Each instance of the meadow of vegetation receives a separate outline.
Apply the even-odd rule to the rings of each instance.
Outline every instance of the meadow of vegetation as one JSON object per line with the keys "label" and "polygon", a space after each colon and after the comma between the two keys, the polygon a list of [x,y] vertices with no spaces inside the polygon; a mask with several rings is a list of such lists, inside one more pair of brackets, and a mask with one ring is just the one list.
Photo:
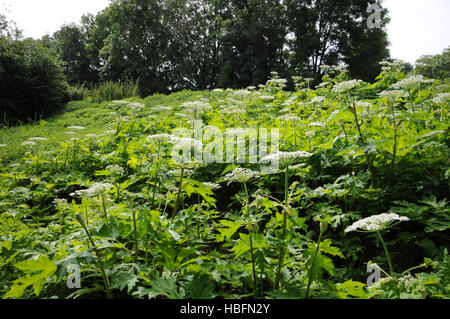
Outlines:
{"label": "meadow of vegetation", "polygon": [[[448,254],[450,223],[449,193],[450,189],[449,123],[450,83],[444,79],[427,79],[419,75],[406,76],[395,63],[383,63],[383,70],[373,84],[349,79],[347,70],[342,67],[326,67],[322,85],[312,89],[309,79],[295,78],[295,91],[284,90],[285,81],[275,74],[266,84],[241,90],[183,91],[173,94],[109,101],[84,100],[68,102],[65,111],[33,124],[0,128],[0,293],[3,298],[358,298],[450,298],[450,258]],[[192,120],[224,130],[234,128],[278,128],[280,133],[280,152],[268,155],[279,160],[280,168],[275,174],[261,174],[258,164],[246,163],[180,164],[173,160],[174,128],[191,128]],[[78,288],[69,288],[71,283],[78,268],[81,281]]]}

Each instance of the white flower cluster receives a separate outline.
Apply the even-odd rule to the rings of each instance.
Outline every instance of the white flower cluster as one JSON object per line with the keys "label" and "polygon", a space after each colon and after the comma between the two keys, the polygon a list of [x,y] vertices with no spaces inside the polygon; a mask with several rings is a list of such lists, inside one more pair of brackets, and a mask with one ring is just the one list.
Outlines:
{"label": "white flower cluster", "polygon": [[85,130],[86,128],[82,126],[71,126],[69,127],[68,128],[68,129],[77,130]]}
{"label": "white flower cluster", "polygon": [[241,97],[246,96],[252,93],[248,90],[238,90],[234,92],[234,95],[241,96]]}
{"label": "white flower cluster", "polygon": [[75,192],[70,194],[70,196],[77,196],[90,198],[88,197],[94,197],[104,193],[114,187],[114,185],[107,183],[98,183],[96,182],[91,185],[88,189],[80,190],[75,191]]}
{"label": "white flower cluster", "polygon": [[321,102],[325,101],[326,98],[323,96],[316,96],[311,99],[311,103],[323,103]]}
{"label": "white flower cluster", "polygon": [[407,293],[410,293],[414,290],[418,290],[425,293],[425,289],[423,285],[423,279],[419,276],[416,278],[409,274],[398,279],[398,287],[401,289],[403,287]]}
{"label": "white flower cluster", "polygon": [[359,85],[363,81],[359,80],[349,80],[351,81],[346,81],[338,83],[334,86],[332,91],[334,92],[341,93],[346,92],[354,88]]}
{"label": "white flower cluster", "polygon": [[118,165],[110,165],[106,167],[106,170],[113,174],[119,175],[123,175],[124,173],[124,169]]}
{"label": "white flower cluster", "polygon": [[0,147],[6,147],[8,145],[4,144],[0,144]]}
{"label": "white flower cluster", "polygon": [[33,141],[48,141],[48,140],[47,138],[39,137],[31,137],[33,138],[29,138],[28,140]]}
{"label": "white flower cluster", "polygon": [[159,112],[169,111],[173,109],[172,108],[168,106],[163,106],[159,105],[154,107],[153,106],[152,111]]}
{"label": "white flower cluster", "polygon": [[321,122],[312,122],[308,124],[309,126],[318,127],[326,127],[326,124],[325,124]]}
{"label": "white flower cluster", "polygon": [[200,141],[192,138],[186,137],[170,136],[170,142],[176,144],[181,147],[186,148],[192,147],[200,149],[202,149],[203,145],[204,144]]}
{"label": "white flower cluster", "polygon": [[259,174],[256,172],[246,168],[241,168],[239,167],[234,169],[229,173],[225,175],[224,179],[230,182],[237,182],[244,183],[254,178],[259,178]]}
{"label": "white flower cluster", "polygon": [[275,98],[273,96],[269,95],[261,95],[259,98],[264,101],[271,101]]}
{"label": "white flower cluster", "polygon": [[128,101],[120,100],[114,100],[108,105],[113,106],[125,106],[129,104],[129,102]]}
{"label": "white flower cluster", "polygon": [[158,134],[147,136],[146,140],[152,142],[162,142],[166,140],[167,140],[172,137],[172,135],[163,133],[164,134]]}
{"label": "white flower cluster", "polygon": [[[281,88],[285,87],[287,82],[287,80],[282,78],[274,78],[267,81],[267,83],[268,86],[277,86]],[[277,75],[275,74],[274,74],[275,76]]]}
{"label": "white flower cluster", "polygon": [[32,146],[36,145],[36,143],[32,141],[26,141],[21,144],[23,146]]}
{"label": "white flower cluster", "polygon": [[386,61],[382,61],[379,63],[382,67],[381,68],[383,72],[388,72],[392,70],[393,69],[399,68],[404,63],[400,60],[397,60],[393,62]]}
{"label": "white flower cluster", "polygon": [[351,225],[346,228],[344,232],[359,231],[372,232],[378,231],[382,230],[386,228],[396,221],[400,222],[403,221],[407,221],[411,220],[407,217],[401,216],[395,213],[383,213],[378,215],[374,215],[360,220],[355,222]]}
{"label": "white flower cluster", "polygon": [[308,152],[303,151],[289,152],[278,151],[278,152],[273,153],[266,156],[262,158],[261,162],[279,162],[280,166],[285,167],[289,165],[291,165],[295,163],[302,158],[308,157],[312,156],[312,154]]}
{"label": "white flower cluster", "polygon": [[219,184],[215,183],[207,182],[203,182],[203,185],[208,188],[212,190],[220,189],[222,187]]}
{"label": "white flower cluster", "polygon": [[300,122],[301,120],[301,118],[300,117],[295,115],[296,114],[288,113],[289,114],[282,115],[276,118],[282,121],[287,121]]}
{"label": "white flower cluster", "polygon": [[57,209],[63,211],[67,209],[68,205],[68,203],[66,199],[58,199],[58,198],[53,200],[53,203],[56,205]]}
{"label": "white flower cluster", "polygon": [[281,104],[283,106],[288,106],[292,105],[296,103],[296,97],[294,96],[292,97],[291,97]]}
{"label": "white flower cluster", "polygon": [[211,107],[208,102],[202,101],[195,101],[191,102],[187,102],[182,104],[181,106],[185,108],[188,112],[195,114],[200,114],[209,110]]}
{"label": "white flower cluster", "polygon": [[316,88],[324,88],[326,87],[331,83],[327,81],[325,82],[323,82],[316,86]]}
{"label": "white flower cluster", "polygon": [[358,101],[357,100],[356,104],[358,107],[365,108],[369,108],[373,105],[370,102]]}
{"label": "white flower cluster", "polygon": [[444,103],[450,100],[450,93],[441,93],[430,101],[439,104]]}
{"label": "white flower cluster", "polygon": [[415,87],[420,83],[424,81],[424,77],[422,75],[419,75],[415,76],[411,76],[401,80],[391,86],[395,89],[403,89],[410,90]]}
{"label": "white flower cluster", "polygon": [[247,111],[239,106],[232,106],[224,108],[219,111],[222,114],[227,114],[231,115],[242,114],[246,113]]}
{"label": "white flower cluster", "polygon": [[131,102],[133,103],[129,103],[128,106],[129,108],[133,109],[137,109],[137,110],[145,108],[145,105],[141,103],[137,102]]}
{"label": "white flower cluster", "polygon": [[380,97],[384,97],[391,100],[396,100],[407,96],[407,92],[406,92],[403,90],[385,90],[379,93],[379,95]]}

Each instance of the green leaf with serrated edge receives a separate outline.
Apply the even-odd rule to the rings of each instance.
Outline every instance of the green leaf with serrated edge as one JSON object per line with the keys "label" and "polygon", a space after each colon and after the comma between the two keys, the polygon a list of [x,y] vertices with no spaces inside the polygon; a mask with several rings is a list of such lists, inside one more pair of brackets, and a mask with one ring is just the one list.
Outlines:
{"label": "green leaf with serrated edge", "polygon": [[222,227],[216,228],[219,233],[216,237],[216,241],[219,242],[230,239],[243,224],[244,223],[240,221],[220,220],[219,222]]}

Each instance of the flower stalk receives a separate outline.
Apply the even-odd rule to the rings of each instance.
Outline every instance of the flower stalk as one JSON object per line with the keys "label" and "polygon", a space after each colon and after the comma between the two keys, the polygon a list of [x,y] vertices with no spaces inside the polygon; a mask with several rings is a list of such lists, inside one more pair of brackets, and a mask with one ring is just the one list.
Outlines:
{"label": "flower stalk", "polygon": [[110,284],[109,279],[104,269],[104,267],[103,263],[101,259],[101,255],[90,234],[90,233],[85,224],[83,216],[81,214],[77,214],[75,217],[77,221],[78,221],[85,231],[88,237],[90,242],[93,247],[94,251],[98,258],[97,260],[97,264],[101,273],[103,280],[107,297],[107,299],[112,299],[113,295],[110,288]]}

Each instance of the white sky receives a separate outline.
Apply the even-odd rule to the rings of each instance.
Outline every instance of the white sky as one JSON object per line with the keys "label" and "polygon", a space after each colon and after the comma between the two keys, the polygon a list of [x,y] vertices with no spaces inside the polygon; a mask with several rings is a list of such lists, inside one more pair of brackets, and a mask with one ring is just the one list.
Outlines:
{"label": "white sky", "polygon": [[[450,0],[385,0],[384,5],[390,12],[391,21],[387,28],[391,45],[390,47],[392,58],[401,59],[412,63],[421,56],[427,54],[437,54],[442,52],[444,48],[450,46]],[[82,15],[89,12],[94,14],[106,7],[110,0],[0,0],[0,11],[4,11],[5,5],[7,9],[6,16],[16,22],[26,37],[40,38],[47,33],[52,34],[59,29],[62,24],[72,22],[79,22]]]}

